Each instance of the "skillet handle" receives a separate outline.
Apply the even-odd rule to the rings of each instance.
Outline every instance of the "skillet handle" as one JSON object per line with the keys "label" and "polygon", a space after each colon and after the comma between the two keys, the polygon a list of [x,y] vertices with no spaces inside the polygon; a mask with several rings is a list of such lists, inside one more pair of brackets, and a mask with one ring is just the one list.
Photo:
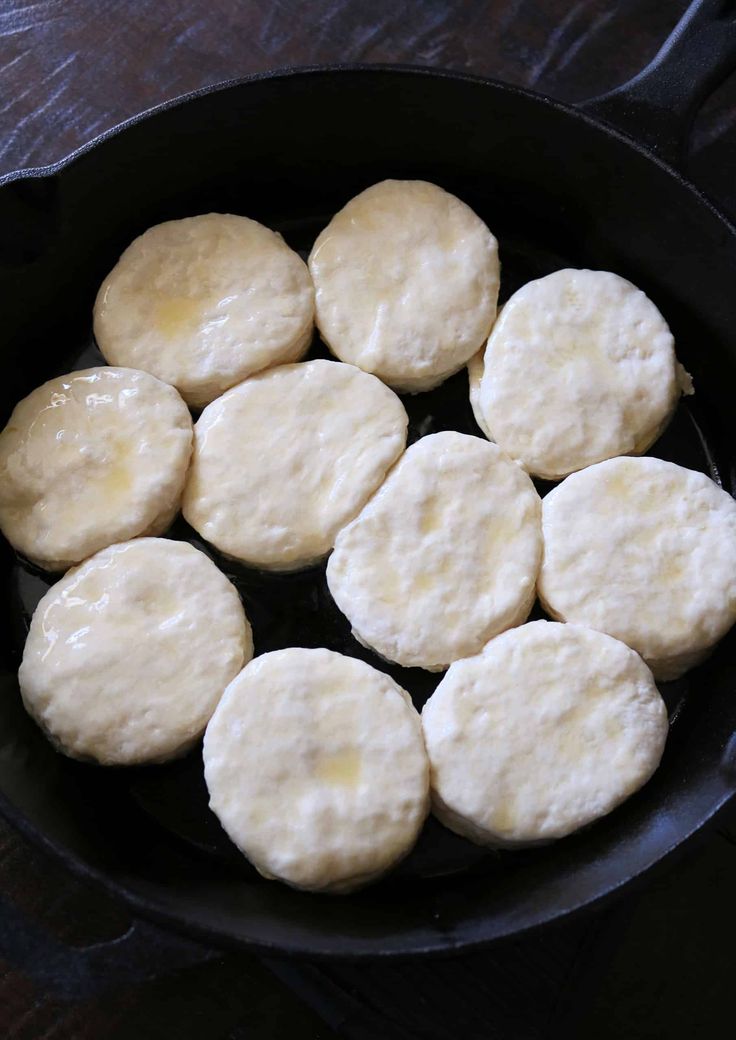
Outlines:
{"label": "skillet handle", "polygon": [[579,103],[578,108],[594,117],[610,124],[649,148],[662,159],[676,166],[681,165],[685,157],[692,123],[702,104],[736,68],[736,2],[732,0],[693,0],[675,28],[653,60],[631,80],[607,93]]}
{"label": "skillet handle", "polygon": [[68,1000],[87,1000],[99,997],[109,989],[137,985],[155,976],[177,973],[221,956],[220,952],[136,918],[121,936],[83,947],[76,947],[57,939],[41,924],[31,920],[9,900],[0,894],[0,957],[25,974],[46,998]]}

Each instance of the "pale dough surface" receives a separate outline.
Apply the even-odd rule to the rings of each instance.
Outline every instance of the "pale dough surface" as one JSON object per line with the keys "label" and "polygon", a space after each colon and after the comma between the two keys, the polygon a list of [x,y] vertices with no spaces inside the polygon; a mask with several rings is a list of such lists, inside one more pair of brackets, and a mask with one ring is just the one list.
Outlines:
{"label": "pale dough surface", "polygon": [[433,811],[448,827],[481,844],[505,846],[532,844],[563,837],[612,810],[647,781],[660,761],[668,729],[667,711],[649,670],[635,651],[606,635],[577,626],[536,621],[492,639],[480,655],[454,663],[422,711],[422,723],[431,766]]}
{"label": "pale dough surface", "polygon": [[195,451],[183,502],[184,517],[201,535],[226,554],[259,568],[282,570],[296,569],[315,563],[329,552],[339,529],[357,514],[404,448],[408,419],[399,398],[377,379],[352,366],[324,359],[271,369],[240,384],[207,407],[195,426]]}
{"label": "pale dough surface", "polygon": [[327,569],[328,586],[338,606],[350,620],[355,637],[390,661],[439,671],[456,659],[476,653],[494,635],[525,620],[534,601],[534,587],[541,554],[541,503],[528,475],[493,444],[453,431],[427,436],[410,447],[363,510],[338,536]]}
{"label": "pale dough surface", "polygon": [[492,331],[486,349],[479,405],[490,437],[530,473],[554,480],[604,459],[623,454],[641,454],[655,441],[671,416],[681,392],[672,336],[663,316],[645,294],[628,281],[611,272],[565,269],[526,284],[507,301]]}
{"label": "pale dough surface", "polygon": [[544,557],[537,586],[542,603],[552,616],[607,632],[637,650],[660,679],[674,678],[702,659],[736,620],[736,502],[705,475],[656,458],[615,458],[569,476],[543,500]]}
{"label": "pale dough surface", "polygon": [[396,863],[412,848],[429,808],[429,772],[419,718],[407,694],[391,678],[363,662],[325,649],[290,648],[266,654],[252,661],[228,687],[207,729],[204,744],[205,775],[212,808],[230,837],[261,873],[302,889],[348,891],[373,880]]}
{"label": "pale dough surface", "polygon": [[127,248],[99,290],[94,311],[94,335],[107,362],[143,369],[176,387],[190,406],[201,407],[244,378],[270,366],[298,360],[307,349],[312,336],[314,316],[314,292],[305,262],[275,232],[248,217],[212,213],[162,223],[147,230]]}
{"label": "pale dough surface", "polygon": [[484,367],[484,358],[485,350],[480,350],[468,361],[467,368],[469,388],[469,398],[474,418],[478,426],[488,439],[492,439],[484,416],[480,406],[480,390]]}
{"label": "pale dough surface", "polygon": [[0,528],[14,547],[35,563],[48,570],[64,570],[107,545],[144,534],[163,534],[178,509],[191,454],[192,430],[191,415],[176,390],[148,374],[123,368],[101,367],[74,372],[45,382],[17,405],[0,437]]}
{"label": "pale dough surface", "polygon": [[486,340],[495,317],[499,282],[498,242],[477,215],[462,201],[435,185],[422,181],[386,180],[366,189],[339,211],[317,239],[308,260],[316,291],[317,325],[335,356],[375,374],[397,390],[415,392],[432,388],[461,368]]}
{"label": "pale dough surface", "polygon": [[227,684],[253,655],[251,631],[236,589],[204,553],[184,542],[153,538],[143,538],[106,548],[65,575],[40,601],[32,620],[18,677],[25,707],[57,747],[71,757],[94,760],[107,766],[160,762],[186,752],[201,735]]}

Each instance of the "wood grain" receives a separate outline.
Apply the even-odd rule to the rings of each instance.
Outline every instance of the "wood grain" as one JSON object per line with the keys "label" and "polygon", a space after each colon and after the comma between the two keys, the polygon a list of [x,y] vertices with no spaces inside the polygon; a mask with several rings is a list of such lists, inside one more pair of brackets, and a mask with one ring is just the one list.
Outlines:
{"label": "wood grain", "polygon": [[[392,0],[317,0],[253,0],[241,4],[225,0],[129,0],[124,4],[103,0],[6,0],[0,7],[0,173],[54,162],[130,116],[199,87],[277,67],[327,62],[404,62],[452,68],[495,77],[567,100],[581,100],[626,80],[652,57],[686,6],[685,0],[624,0],[614,5],[606,0],[506,0],[484,3],[471,0],[422,0],[401,6]],[[690,171],[701,186],[736,215],[736,79],[719,91],[704,110],[695,128]]]}
{"label": "wood grain", "polygon": [[134,0],[124,5],[106,0],[37,0],[33,2],[6,1],[0,12],[3,96],[0,118],[0,164],[4,170],[51,162],[131,115],[200,86],[280,66],[343,61],[389,62],[400,61],[448,67],[493,76],[569,99],[599,92],[626,78],[652,56],[685,4],[627,0],[614,6],[604,0],[560,0],[481,3],[426,0],[401,6],[390,0],[316,0],[308,4],[269,0],[238,4],[225,0],[183,4],[172,0]]}

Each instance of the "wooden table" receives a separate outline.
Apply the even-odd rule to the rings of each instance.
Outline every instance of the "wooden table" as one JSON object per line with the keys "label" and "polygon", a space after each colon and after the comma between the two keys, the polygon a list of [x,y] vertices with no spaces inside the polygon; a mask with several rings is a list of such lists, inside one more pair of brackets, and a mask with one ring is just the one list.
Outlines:
{"label": "wooden table", "polygon": [[[674,1040],[712,1035],[734,1018],[733,981],[736,959],[736,813],[679,860],[608,909],[484,954],[443,961],[382,965],[298,964],[212,950],[147,925],[132,933],[130,914],[68,874],[0,822],[0,1036],[12,1040],[168,1040],[378,1038],[481,1040],[550,1037]],[[401,5],[392,0],[252,0],[147,0],[35,0],[8,0],[0,6],[0,172],[52,162],[132,114],[202,85],[277,66],[340,61],[399,61],[456,68],[497,77],[569,100],[581,99],[623,81],[651,57],[686,3],[655,0],[494,0],[425,0]],[[700,185],[736,217],[736,77],[712,99],[696,124],[688,171]]]}

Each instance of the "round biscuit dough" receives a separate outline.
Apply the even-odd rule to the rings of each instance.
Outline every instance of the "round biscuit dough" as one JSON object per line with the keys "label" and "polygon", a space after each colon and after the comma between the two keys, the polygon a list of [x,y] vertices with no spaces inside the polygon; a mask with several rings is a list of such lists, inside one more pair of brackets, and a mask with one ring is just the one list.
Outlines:
{"label": "round biscuit dough", "polygon": [[541,503],[529,477],[492,443],[454,432],[444,432],[423,438],[409,448],[363,511],[339,533],[327,567],[328,586],[336,603],[350,621],[356,638],[390,661],[434,671],[446,668],[452,661],[477,653],[490,637],[525,620],[534,602],[536,576],[541,556]]}
{"label": "round biscuit dough", "polygon": [[336,356],[374,374],[399,391],[416,392],[431,389],[460,369],[483,344],[495,319],[499,282],[498,242],[477,215],[462,201],[435,185],[422,181],[386,180],[366,189],[339,211],[316,240],[308,261],[316,289],[317,323],[323,338]]}
{"label": "round biscuit dough", "polygon": [[485,350],[483,349],[475,354],[468,362],[467,367],[469,390],[469,399],[475,422],[488,439],[492,439],[480,406],[480,389],[484,368],[484,358]]}
{"label": "round biscuit dough", "polygon": [[123,368],[101,367],[74,372],[45,382],[17,405],[0,437],[0,527],[14,548],[42,568],[53,571],[64,570],[109,544],[146,534],[161,534],[168,528],[178,509],[192,449],[192,424],[189,412],[176,390],[146,373]]}
{"label": "round biscuit dough", "polygon": [[389,677],[363,662],[325,649],[290,648],[259,656],[229,685],[206,731],[204,743],[205,776],[210,795],[210,805],[230,837],[263,875],[303,889],[345,892],[365,884],[387,871],[411,851],[429,808],[429,771],[419,718],[407,693]]}
{"label": "round biscuit dough", "polygon": [[315,564],[331,550],[337,531],[357,514],[405,447],[408,419],[399,398],[376,378],[348,365],[322,359],[276,368],[245,381],[208,406],[196,424],[194,457],[183,500],[184,517],[202,536],[226,554],[257,568],[291,570]]}
{"label": "round biscuit dough", "polygon": [[611,459],[568,477],[543,500],[544,555],[537,588],[543,605],[554,618],[586,625],[620,639],[641,654],[659,680],[675,678],[704,658],[736,620],[736,502],[705,475],[653,457]]}
{"label": "round biscuit dough", "polygon": [[205,554],[184,542],[153,538],[144,538],[108,547],[69,572],[43,596],[32,618],[18,677],[25,708],[59,749],[72,758],[91,759],[103,765],[129,765],[161,762],[185,753],[200,737],[227,684],[253,655],[251,630],[235,588]]}
{"label": "round biscuit dough", "polygon": [[505,633],[490,641],[481,654],[453,664],[422,711],[422,724],[431,767],[433,813],[452,830],[480,844],[495,846],[529,845],[563,837],[614,809],[650,778],[660,761],[668,730],[667,712],[648,668],[635,652],[607,635],[577,626],[538,621]]}
{"label": "round biscuit dough", "polygon": [[270,366],[295,361],[304,356],[312,337],[314,318],[314,292],[305,262],[275,232],[247,217],[213,213],[157,224],[132,242],[103,283],[94,307],[94,334],[107,362],[140,368],[175,386],[190,406],[201,407],[247,377]]}
{"label": "round biscuit dough", "polygon": [[622,454],[641,454],[651,446],[670,419],[681,392],[672,336],[663,316],[640,289],[611,272],[564,269],[526,284],[506,302],[487,343],[479,403],[490,437],[531,474],[553,480],[597,462]]}

